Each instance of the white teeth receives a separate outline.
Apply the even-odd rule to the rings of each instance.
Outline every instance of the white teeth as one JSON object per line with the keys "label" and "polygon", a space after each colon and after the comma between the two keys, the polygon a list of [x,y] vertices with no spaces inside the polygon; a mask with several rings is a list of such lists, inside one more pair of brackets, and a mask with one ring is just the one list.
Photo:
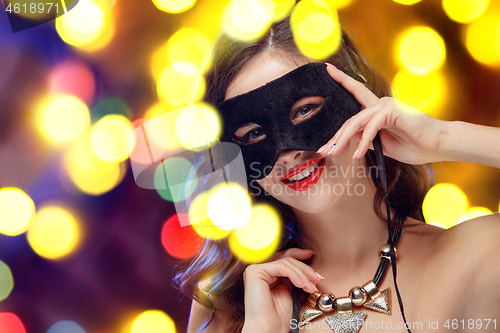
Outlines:
{"label": "white teeth", "polygon": [[319,162],[318,162],[314,164],[305,169],[301,172],[287,179],[287,180],[291,181],[295,181],[300,180],[307,177],[319,166]]}

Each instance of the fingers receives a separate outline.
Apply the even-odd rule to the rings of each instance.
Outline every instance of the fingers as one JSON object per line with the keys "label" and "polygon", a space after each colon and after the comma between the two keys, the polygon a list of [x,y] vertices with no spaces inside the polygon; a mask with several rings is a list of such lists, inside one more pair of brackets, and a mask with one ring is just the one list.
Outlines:
{"label": "fingers", "polygon": [[285,277],[289,279],[293,285],[310,293],[317,291],[315,284],[323,280],[311,267],[300,261],[292,257],[286,257],[268,263],[252,265],[248,266],[245,272],[245,282],[250,278],[255,279],[259,278],[267,282],[271,289],[280,283],[280,277]]}
{"label": "fingers", "polygon": [[305,260],[311,257],[314,253],[312,250],[306,249],[295,248],[292,248],[276,253],[271,259],[270,261],[274,261],[285,257],[292,257],[299,260]]}
{"label": "fingers", "polygon": [[368,150],[372,142],[379,130],[383,128],[387,123],[387,115],[383,113],[379,113],[374,116],[366,125],[363,130],[363,133],[358,145],[358,149],[354,153],[352,158],[360,158],[364,156]]}
{"label": "fingers", "polygon": [[352,78],[340,70],[336,68],[331,64],[327,63],[327,70],[330,75],[334,80],[342,85],[346,90],[350,92],[363,107],[368,107],[376,103],[380,99],[375,95],[361,83]]}
{"label": "fingers", "polygon": [[[358,138],[360,142],[365,141],[369,140],[369,136],[374,133],[370,132],[365,136],[364,131],[361,135],[362,132],[370,121],[383,113],[379,112],[382,107],[383,103],[378,103],[364,110],[347,120],[327,144],[317,151],[322,155],[339,155],[349,143],[352,138]],[[363,142],[363,149],[367,143]],[[368,148],[371,141],[368,141]],[[373,135],[372,140],[375,135]]]}
{"label": "fingers", "polygon": [[[312,280],[317,280],[318,278],[314,273],[310,267],[302,263],[306,267],[302,267],[297,264],[302,262],[298,261],[293,261],[292,262],[293,258],[285,258],[281,260],[285,265],[289,267],[294,271],[295,271],[300,278],[303,284],[303,289],[310,293],[318,291],[317,287],[313,284]],[[318,282],[320,281],[315,281]]]}

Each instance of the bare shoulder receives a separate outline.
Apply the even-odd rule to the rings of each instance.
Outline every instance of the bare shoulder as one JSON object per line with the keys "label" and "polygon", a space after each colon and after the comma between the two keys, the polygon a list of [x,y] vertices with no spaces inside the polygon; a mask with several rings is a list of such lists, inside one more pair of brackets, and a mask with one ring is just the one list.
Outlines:
{"label": "bare shoulder", "polygon": [[491,266],[494,262],[500,271],[500,212],[466,221],[448,229],[439,228],[427,224],[406,228],[402,237],[401,246],[405,253],[411,253],[413,258],[433,267],[439,267],[441,271],[447,268],[455,274],[466,274],[470,272],[476,273],[480,270],[485,270],[487,275],[495,273]]}
{"label": "bare shoulder", "polygon": [[489,215],[480,217],[466,221],[444,231],[437,240],[440,246],[463,255],[467,252],[469,252],[477,258],[496,249],[500,249],[500,213],[496,213]]}
{"label": "bare shoulder", "polygon": [[462,276],[463,280],[469,287],[472,295],[481,295],[485,289],[492,291],[495,289],[495,294],[500,295],[500,287],[497,282],[500,277],[500,213],[496,213],[489,215],[480,217],[466,221],[446,230],[437,238],[436,242],[438,251],[435,254],[440,260],[441,267],[447,267],[450,272],[457,276]]}
{"label": "bare shoulder", "polygon": [[408,223],[413,226],[404,229],[400,243],[403,251],[414,254],[417,253],[426,258],[433,255],[437,249],[436,250],[438,240],[447,230],[429,224],[425,224],[419,221],[409,218]]}
{"label": "bare shoulder", "polygon": [[[401,241],[401,247],[403,251],[401,255],[402,278],[412,282],[407,285],[409,295],[414,295],[419,313],[422,317],[435,316],[442,318],[496,318],[500,304],[500,286],[497,282],[500,278],[500,212],[466,221],[448,229],[437,228],[430,225],[422,225],[405,229]],[[437,304],[444,304],[448,302],[446,307],[435,308],[429,307],[434,312],[430,313],[425,312],[425,299],[433,298]],[[418,303],[418,299],[423,299],[422,303]]]}
{"label": "bare shoulder", "polygon": [[[192,303],[188,327],[188,333],[194,333],[198,332],[198,330],[204,323],[212,314],[213,310],[202,304],[194,300]],[[215,315],[212,321],[208,326],[204,333],[210,333],[223,332],[227,326],[229,322],[229,318],[225,310],[225,306],[223,302],[215,300],[216,307],[215,310]]]}
{"label": "bare shoulder", "polygon": [[479,316],[498,315],[498,310],[500,306],[500,287],[498,283],[500,276],[500,212],[466,221],[447,230],[438,240],[447,258],[443,256],[442,265],[447,261],[447,271],[460,279],[457,289],[467,290],[463,300],[463,304],[474,304],[474,306],[465,308],[464,316],[471,318],[479,318]]}
{"label": "bare shoulder", "polygon": [[500,250],[500,212],[466,221],[448,229],[444,229],[427,224],[423,224],[405,229],[403,236],[411,249],[419,248],[419,252],[425,252],[428,260],[430,256],[438,256],[442,254],[448,256],[462,256],[468,253],[476,257],[496,249]]}

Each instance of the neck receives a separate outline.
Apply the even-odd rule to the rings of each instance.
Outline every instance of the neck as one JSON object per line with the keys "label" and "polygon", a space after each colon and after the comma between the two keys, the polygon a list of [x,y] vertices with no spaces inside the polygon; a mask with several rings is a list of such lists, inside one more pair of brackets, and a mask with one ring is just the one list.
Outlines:
{"label": "neck", "polygon": [[[334,205],[323,211],[316,213],[311,213],[295,210],[294,212],[301,230],[301,244],[303,248],[312,250],[316,253],[309,262],[310,266],[325,276],[336,274],[340,272],[354,276],[359,275],[363,276],[374,273],[379,261],[378,254],[379,247],[387,241],[387,224],[379,218],[373,210],[374,188],[371,180],[367,179],[366,190],[362,196],[341,196]],[[382,212],[386,211],[383,205]]]}

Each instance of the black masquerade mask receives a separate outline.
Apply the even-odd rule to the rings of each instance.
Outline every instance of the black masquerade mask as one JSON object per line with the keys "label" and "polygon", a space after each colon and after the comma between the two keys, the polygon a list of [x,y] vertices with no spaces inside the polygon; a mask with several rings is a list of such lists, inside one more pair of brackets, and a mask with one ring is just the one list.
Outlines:
{"label": "black masquerade mask", "polygon": [[[227,100],[218,105],[224,127],[221,142],[236,142],[240,147],[243,157],[246,173],[248,179],[262,179],[270,173],[280,153],[284,150],[293,150],[316,151],[333,137],[346,120],[360,111],[361,106],[356,100],[343,86],[332,79],[326,69],[326,63],[311,63],[302,66],[267,84],[254,90]],[[298,123],[293,123],[291,117],[291,108],[300,99],[309,96],[322,96],[324,100],[319,110],[312,116]],[[258,130],[265,133],[265,138],[257,142],[249,143],[248,137],[251,133],[241,138],[236,138],[235,133],[239,128],[250,123],[254,123],[261,127]],[[364,82],[360,77],[353,73],[348,73],[359,81]]]}

